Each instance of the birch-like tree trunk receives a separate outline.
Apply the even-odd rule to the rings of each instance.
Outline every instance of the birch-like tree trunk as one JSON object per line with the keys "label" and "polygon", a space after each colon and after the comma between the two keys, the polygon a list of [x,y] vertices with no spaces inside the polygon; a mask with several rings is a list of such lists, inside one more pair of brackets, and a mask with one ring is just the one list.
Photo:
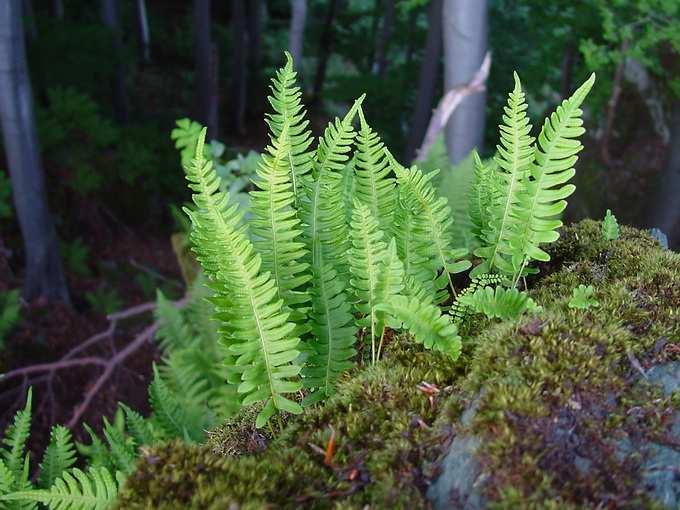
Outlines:
{"label": "birch-like tree trunk", "polygon": [[325,82],[328,60],[330,56],[334,39],[333,22],[335,18],[336,12],[339,6],[339,0],[330,0],[329,3],[321,33],[319,54],[313,88],[313,96],[312,103],[316,104],[320,101]]}
{"label": "birch-like tree trunk", "polygon": [[125,77],[122,56],[123,44],[119,17],[118,0],[101,0],[101,17],[102,21],[110,30],[115,53],[115,57],[114,76],[112,86],[113,100],[115,116],[119,122],[125,123],[128,119],[128,109],[125,88]]}
{"label": "birch-like tree trunk", "polygon": [[44,178],[35,125],[32,92],[27,66],[22,21],[21,0],[1,0],[0,5],[0,112],[5,152],[9,169],[15,207],[23,238],[26,264],[23,294],[27,300],[41,298],[68,302],[69,298],[59,252],[59,246],[53,221],[46,198]]}
{"label": "birch-like tree trunk", "polygon": [[137,24],[138,36],[143,62],[150,62],[150,34],[147,11],[146,4],[146,0],[137,0],[136,4]]}
{"label": "birch-like tree trunk", "polygon": [[297,68],[301,69],[303,55],[304,33],[307,15],[307,0],[291,0],[291,15],[289,35],[289,51]]}
{"label": "birch-like tree trunk", "polygon": [[[452,88],[469,82],[480,67],[487,51],[488,41],[488,8],[486,0],[443,0],[443,29],[445,92]],[[449,158],[452,163],[457,163],[466,157],[473,148],[482,149],[484,136],[486,92],[479,92],[466,98],[450,117],[445,134],[446,144]]]}

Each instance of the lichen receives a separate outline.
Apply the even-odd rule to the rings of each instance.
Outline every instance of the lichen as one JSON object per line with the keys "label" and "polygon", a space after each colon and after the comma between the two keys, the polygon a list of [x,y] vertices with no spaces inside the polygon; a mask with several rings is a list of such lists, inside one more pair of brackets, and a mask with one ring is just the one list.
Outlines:
{"label": "lichen", "polygon": [[[648,496],[641,490],[637,470],[641,462],[634,449],[622,458],[616,454],[615,441],[624,437],[632,444],[664,435],[669,409],[678,404],[676,396],[661,398],[658,388],[642,383],[636,365],[644,369],[662,361],[679,360],[680,256],[661,249],[648,234],[623,226],[619,241],[602,240],[600,222],[586,221],[563,230],[562,237],[550,250],[553,258],[529,284],[532,297],[546,309],[540,315],[500,324],[474,323],[462,357],[456,362],[422,349],[405,337],[396,337],[387,347],[384,359],[377,366],[360,368],[342,378],[336,395],[324,405],[307,409],[302,416],[290,419],[277,434],[254,430],[246,414],[212,432],[208,444],[200,448],[176,442],[147,450],[121,494],[118,508],[230,508],[302,508],[427,508],[426,487],[437,474],[436,462],[452,435],[472,432],[481,438],[480,460],[492,477],[485,495],[493,508],[578,508],[599,506],[651,507]],[[580,284],[593,285],[600,308],[584,310],[570,309],[567,304],[573,288]],[[475,399],[479,410],[468,427],[459,426],[460,414]],[[325,456],[332,435],[336,446],[329,463]],[[430,382],[430,389],[418,385]]]}

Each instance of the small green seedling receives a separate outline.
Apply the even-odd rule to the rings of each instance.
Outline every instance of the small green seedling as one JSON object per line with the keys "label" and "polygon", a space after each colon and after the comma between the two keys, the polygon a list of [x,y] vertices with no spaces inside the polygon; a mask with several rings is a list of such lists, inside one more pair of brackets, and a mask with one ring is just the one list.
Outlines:
{"label": "small green seedling", "polygon": [[594,297],[594,288],[590,285],[587,286],[582,284],[573,289],[572,296],[568,304],[569,308],[586,309],[599,306],[599,302]]}
{"label": "small green seedling", "polygon": [[604,239],[609,240],[617,240],[620,236],[620,231],[617,219],[612,213],[610,209],[607,209],[605,217],[602,224],[602,234]]}

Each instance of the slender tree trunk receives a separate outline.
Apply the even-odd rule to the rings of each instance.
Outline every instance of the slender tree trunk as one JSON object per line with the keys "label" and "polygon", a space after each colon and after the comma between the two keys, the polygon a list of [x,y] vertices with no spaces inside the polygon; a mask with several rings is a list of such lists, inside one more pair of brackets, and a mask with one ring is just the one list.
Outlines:
{"label": "slender tree trunk", "polygon": [[613,80],[612,93],[608,102],[604,129],[601,141],[601,155],[603,160],[607,166],[612,166],[613,160],[610,151],[610,144],[613,132],[614,121],[619,100],[622,90],[622,84],[626,62],[626,55],[631,41],[627,39],[622,42],[620,49],[621,60],[617,66]]}
{"label": "slender tree trunk", "polygon": [[195,57],[195,115],[198,121],[207,127],[209,137],[218,137],[218,102],[216,80],[216,53],[211,40],[211,0],[194,0],[194,37],[195,43],[194,47]]}
{"label": "slender tree trunk", "polygon": [[124,123],[128,121],[128,110],[125,89],[125,78],[122,57],[123,44],[120,26],[118,4],[118,0],[101,0],[101,17],[103,22],[109,29],[111,33],[116,59],[112,86],[114,110],[116,118],[119,122]]}
{"label": "slender tree trunk", "polygon": [[664,170],[661,176],[661,191],[656,202],[657,206],[654,217],[655,225],[668,235],[670,248],[676,250],[680,247],[680,118],[680,100],[675,100],[671,109],[670,136],[667,159]]}
{"label": "slender tree trunk", "polygon": [[141,52],[143,62],[150,62],[150,33],[146,5],[146,0],[136,0],[136,7],[138,36]]}
{"label": "slender tree trunk", "polygon": [[[486,0],[443,0],[443,28],[445,91],[469,82],[480,67],[487,50],[488,38],[488,9]],[[445,137],[449,158],[452,163],[457,163],[466,157],[473,148],[482,149],[484,136],[486,93],[481,92],[465,98],[449,119]]]}
{"label": "slender tree trunk", "polygon": [[262,67],[261,37],[264,8],[262,0],[249,0],[246,4],[247,38],[247,64],[249,77],[248,81],[250,93],[248,103],[248,110],[250,114],[254,114],[259,118],[264,108],[264,103],[266,95],[263,83],[261,68]]}
{"label": "slender tree trunk", "polygon": [[68,292],[59,254],[59,245],[52,217],[48,206],[35,126],[31,86],[27,68],[21,13],[21,0],[2,0],[0,4],[0,116],[2,125],[4,145],[13,191],[13,198],[23,238],[26,258],[26,272],[23,293],[27,300],[41,298],[69,302]]}
{"label": "slender tree trunk", "polygon": [[232,105],[231,109],[232,125],[238,134],[245,132],[245,112],[247,97],[247,39],[246,10],[243,0],[231,0],[232,10],[232,44],[231,67],[231,99]]}
{"label": "slender tree trunk", "polygon": [[330,0],[326,14],[321,34],[319,54],[313,88],[313,96],[312,103],[316,105],[320,101],[325,81],[328,61],[331,53],[334,40],[333,22],[338,8],[339,0]]}
{"label": "slender tree trunk", "polygon": [[289,51],[298,70],[301,69],[303,54],[304,33],[307,15],[307,0],[291,0],[291,16],[289,36]]}
{"label": "slender tree trunk", "polygon": [[63,0],[51,0],[50,7],[49,11],[51,16],[58,19],[63,19],[64,13]]}
{"label": "slender tree trunk", "polygon": [[414,159],[416,149],[420,146],[426,131],[432,110],[439,73],[442,42],[442,0],[431,0],[428,10],[428,30],[425,48],[421,63],[414,111],[404,157],[404,161],[408,163]]}
{"label": "slender tree trunk", "polygon": [[386,73],[388,65],[387,52],[390,38],[393,30],[395,18],[395,0],[384,0],[384,15],[382,19],[382,26],[376,42],[375,58],[373,68],[373,72],[379,76],[384,77]]}

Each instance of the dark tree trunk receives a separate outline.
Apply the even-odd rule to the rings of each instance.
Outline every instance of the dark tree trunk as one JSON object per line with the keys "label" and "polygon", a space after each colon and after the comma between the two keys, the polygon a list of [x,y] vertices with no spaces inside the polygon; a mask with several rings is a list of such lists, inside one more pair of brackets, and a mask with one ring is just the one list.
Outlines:
{"label": "dark tree trunk", "polygon": [[289,49],[295,65],[298,70],[301,69],[303,55],[304,33],[307,15],[307,0],[291,0],[291,17],[289,35]]}
{"label": "dark tree trunk", "polygon": [[245,132],[245,110],[247,98],[247,39],[246,10],[243,0],[231,0],[232,12],[231,11],[232,36],[231,77],[231,108],[232,126],[239,134]]}
{"label": "dark tree trunk", "polygon": [[[445,91],[469,82],[480,67],[487,51],[488,9],[486,0],[444,0],[443,9],[443,28]],[[484,136],[486,93],[480,92],[465,98],[458,108],[454,111],[448,122],[445,136],[449,159],[453,163],[457,163],[463,159],[475,148],[482,150]]]}
{"label": "dark tree trunk", "polygon": [[561,73],[560,90],[561,98],[568,98],[572,90],[573,72],[577,57],[577,48],[572,40],[568,40],[564,49],[561,67]]}
{"label": "dark tree trunk", "polygon": [[137,25],[138,37],[142,59],[145,63],[150,61],[150,34],[146,4],[146,0],[137,0],[136,3]]}
{"label": "dark tree trunk", "polygon": [[330,0],[324,21],[320,41],[320,47],[313,89],[313,96],[312,103],[316,105],[320,101],[325,81],[328,61],[331,53],[334,40],[333,22],[338,8],[339,0]]}
{"label": "dark tree trunk", "polygon": [[50,16],[59,19],[63,19],[64,15],[64,9],[62,0],[51,0],[49,7]]}
{"label": "dark tree trunk", "polygon": [[248,82],[251,93],[249,96],[248,107],[249,113],[259,117],[264,109],[265,93],[261,72],[262,64],[261,40],[263,9],[264,6],[262,0],[250,0],[246,2],[247,38],[247,64],[249,77]]}
{"label": "dark tree trunk", "polygon": [[109,29],[111,34],[115,55],[115,63],[114,76],[112,86],[113,101],[115,117],[119,122],[124,123],[128,121],[128,111],[125,87],[125,82],[124,67],[122,59],[123,44],[119,18],[118,0],[101,0],[101,17],[103,22]]}
{"label": "dark tree trunk", "polygon": [[428,10],[428,30],[425,48],[421,64],[414,112],[403,160],[408,163],[414,159],[416,150],[421,144],[426,131],[432,110],[439,73],[442,42],[442,0],[431,0]]}
{"label": "dark tree trunk", "polygon": [[212,43],[211,36],[211,0],[194,0],[194,35],[195,43],[194,47],[195,55],[195,116],[200,123],[207,127],[209,137],[214,138],[218,136],[218,120],[217,53]]}
{"label": "dark tree trunk", "polygon": [[41,298],[68,302],[69,296],[59,254],[59,246],[53,221],[47,202],[42,165],[40,158],[34,119],[32,92],[26,62],[23,28],[21,18],[21,0],[2,0],[0,4],[0,113],[5,151],[13,190],[13,198],[23,238],[26,260],[26,270],[23,294],[27,300]]}
{"label": "dark tree trunk", "polygon": [[395,18],[395,0],[384,0],[384,15],[382,19],[382,24],[380,32],[377,38],[373,72],[379,76],[384,77],[386,73],[388,65],[387,53],[390,38],[393,30]]}
{"label": "dark tree trunk", "polygon": [[661,191],[658,198],[655,214],[655,225],[668,235],[670,248],[676,250],[680,247],[680,100],[675,100],[671,108],[670,137],[667,158],[664,170],[661,176]]}

